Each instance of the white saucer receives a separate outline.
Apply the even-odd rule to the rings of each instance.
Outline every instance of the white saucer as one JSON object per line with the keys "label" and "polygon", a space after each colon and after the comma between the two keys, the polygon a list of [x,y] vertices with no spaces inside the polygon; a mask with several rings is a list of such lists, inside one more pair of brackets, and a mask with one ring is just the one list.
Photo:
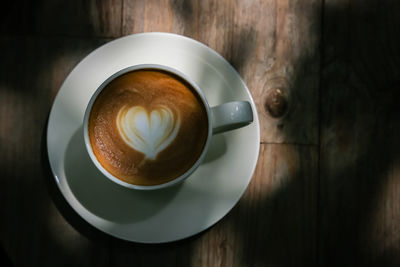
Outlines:
{"label": "white saucer", "polygon": [[[126,240],[145,243],[160,243],[178,240],[194,235],[213,225],[229,212],[238,201],[247,187],[255,169],[259,151],[260,137],[259,123],[255,106],[248,89],[238,74],[227,61],[210,48],[196,41],[179,35],[164,33],[144,33],[124,37],[108,43],[94,51],[81,61],[69,75],[62,85],[54,102],[49,119],[47,133],[47,143],[50,165],[59,188],[67,201],[80,216],[93,226],[113,236]],[[173,187],[157,191],[145,192],[128,189],[113,183],[99,172],[91,161],[84,147],[82,125],[84,112],[91,95],[104,80],[115,72],[133,64],[165,64],[176,69],[190,77],[204,92],[211,106],[234,100],[247,100],[252,104],[254,115],[254,122],[249,126],[213,137],[209,151],[204,162],[185,182]]]}

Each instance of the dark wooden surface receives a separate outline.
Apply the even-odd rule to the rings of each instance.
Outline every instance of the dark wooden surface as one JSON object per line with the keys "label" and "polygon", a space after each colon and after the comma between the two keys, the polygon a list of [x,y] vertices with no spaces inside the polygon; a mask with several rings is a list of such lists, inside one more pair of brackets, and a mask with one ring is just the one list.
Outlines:
{"label": "dark wooden surface", "polygon": [[[400,104],[400,2],[385,0],[319,0],[211,1],[191,0],[133,1],[128,0],[82,1],[25,1],[3,3],[0,21],[0,200],[0,231],[1,245],[5,253],[16,266],[400,266]],[[199,40],[219,52],[237,69],[250,89],[258,108],[261,126],[261,148],[257,168],[248,189],[236,207],[211,229],[183,241],[160,245],[146,245],[124,242],[101,233],[85,222],[70,208],[57,189],[49,170],[45,144],[45,126],[52,103],[62,82],[78,62],[92,50],[117,37],[147,31],[175,32]],[[269,114],[271,103],[281,108]],[[269,98],[279,93],[282,98]]]}

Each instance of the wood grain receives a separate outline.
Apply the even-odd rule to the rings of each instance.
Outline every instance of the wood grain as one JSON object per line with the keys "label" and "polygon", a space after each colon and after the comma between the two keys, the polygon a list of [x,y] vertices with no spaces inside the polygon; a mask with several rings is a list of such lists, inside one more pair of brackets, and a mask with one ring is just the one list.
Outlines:
{"label": "wood grain", "polygon": [[[400,107],[397,102],[400,97],[400,2],[387,0],[266,0],[248,1],[176,0],[32,1],[24,0],[4,3],[0,20],[0,48],[3,52],[0,64],[0,218],[0,242],[6,253],[17,266],[400,266]],[[161,31],[182,34],[203,42],[225,57],[241,75],[248,86],[257,105],[261,124],[261,150],[255,174],[243,198],[227,216],[207,231],[182,241],[160,245],[144,245],[121,241],[101,233],[78,216],[61,195],[50,173],[44,140],[47,117],[56,94],[66,76],[81,59],[94,49],[115,37],[146,31]],[[273,117],[266,108],[266,102],[283,110],[284,116],[277,111]],[[287,100],[287,109],[279,102],[281,98]]]}
{"label": "wood grain", "polygon": [[400,20],[397,14],[400,10],[399,3],[391,1],[345,1],[325,0],[323,38],[323,70],[321,92],[321,159],[320,216],[319,253],[321,266],[400,266],[400,234],[399,230],[400,214],[399,200],[400,192],[399,180],[400,140],[400,112],[398,101],[400,94],[400,55],[397,50],[400,45]]}
{"label": "wood grain", "polygon": [[[242,6],[238,6],[236,10],[241,15],[235,15],[235,24],[239,25],[239,29],[247,29],[253,36],[241,35],[233,35],[231,42],[235,45],[236,37],[240,40],[250,40],[244,68],[231,59],[233,65],[240,70],[251,91],[256,103],[260,117],[261,129],[261,141],[268,143],[285,143],[318,144],[318,112],[319,42],[318,34],[320,30],[320,1],[261,1],[248,3],[240,2]],[[279,118],[275,118],[266,110],[266,103],[269,92],[277,88],[286,95],[288,105],[286,114]],[[236,55],[240,55],[242,51],[236,49]]]}
{"label": "wood grain", "polygon": [[239,203],[228,216],[212,229],[205,234],[203,238],[208,246],[195,247],[191,255],[209,255],[201,263],[193,266],[209,266],[217,262],[222,262],[220,266],[316,266],[316,226],[317,168],[318,162],[317,147],[266,144],[261,146],[259,161],[252,181],[245,194]]}

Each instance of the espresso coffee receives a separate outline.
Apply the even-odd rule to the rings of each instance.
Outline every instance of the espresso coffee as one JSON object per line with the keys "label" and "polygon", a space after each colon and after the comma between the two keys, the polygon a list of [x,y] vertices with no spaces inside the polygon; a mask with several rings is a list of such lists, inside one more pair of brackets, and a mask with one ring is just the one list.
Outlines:
{"label": "espresso coffee", "polygon": [[88,121],[88,131],[91,147],[99,163],[110,173],[117,178],[128,183],[136,185],[158,185],[172,180],[180,176],[193,166],[203,151],[208,135],[208,121],[206,109],[198,93],[188,83],[177,76],[168,72],[154,69],[146,69],[128,72],[112,80],[99,94],[93,104]]}

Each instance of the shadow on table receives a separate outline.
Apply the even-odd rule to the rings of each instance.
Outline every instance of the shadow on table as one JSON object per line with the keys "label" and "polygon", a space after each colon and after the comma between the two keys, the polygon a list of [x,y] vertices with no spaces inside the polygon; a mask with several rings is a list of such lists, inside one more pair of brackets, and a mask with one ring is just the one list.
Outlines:
{"label": "shadow on table", "polygon": [[[320,135],[319,145],[314,148],[293,145],[293,153],[307,168],[312,167],[317,175],[305,173],[301,167],[291,173],[286,182],[255,203],[245,199],[223,220],[223,225],[234,229],[236,242],[243,245],[243,249],[226,247],[231,237],[221,238],[221,245],[216,247],[222,258],[227,256],[230,249],[236,250],[238,260],[242,256],[247,266],[400,266],[400,236],[398,232],[400,213],[397,204],[400,200],[399,175],[398,167],[400,163],[400,66],[400,18],[397,14],[400,10],[400,4],[392,1],[359,1],[346,4],[324,2],[322,32],[314,32],[321,40],[321,74],[313,79],[321,79],[320,88],[319,119]],[[301,79],[317,61],[304,52],[294,66],[296,79],[290,85],[306,106],[308,96],[300,90],[308,85]],[[291,141],[296,135],[296,129],[290,129],[290,115],[284,118],[286,127],[280,131]],[[230,57],[230,61],[238,70],[245,62]],[[191,1],[182,1],[189,11],[194,7]],[[249,51],[244,48],[237,54],[245,54]],[[189,24],[188,15],[182,14]],[[175,8],[184,14],[185,9]],[[313,158],[313,149],[318,159]],[[231,44],[238,49],[239,44]]]}
{"label": "shadow on table", "polygon": [[4,250],[3,246],[0,245],[0,263],[1,263],[3,267],[12,267],[14,266],[7,254]]}
{"label": "shadow on table", "polygon": [[121,13],[121,1],[78,1],[74,0],[70,1],[54,0],[55,1],[41,0],[34,2],[27,0],[23,0],[16,2],[4,2],[2,9],[2,15],[0,18],[0,32],[7,35],[30,35],[35,34],[72,36],[73,37],[80,36],[85,38],[90,36],[97,37],[101,36],[106,37],[115,37],[121,35],[122,30]]}
{"label": "shadow on table", "polygon": [[[320,94],[320,144],[316,149],[319,156],[319,166],[312,165],[312,155],[299,148],[298,157],[306,155],[303,161],[316,168],[320,178],[311,181],[299,170],[293,172],[288,183],[281,186],[275,191],[254,203],[242,201],[219,225],[232,224],[237,242],[242,245],[243,256],[247,266],[400,266],[398,226],[399,212],[395,205],[398,195],[398,171],[396,167],[400,159],[400,109],[397,102],[400,97],[399,19],[397,15],[400,6],[389,1],[371,1],[342,5],[326,5],[323,16],[323,36],[315,32],[322,40],[321,74],[316,79],[321,79]],[[47,171],[46,182],[53,200],[65,219],[77,230],[95,242],[111,244],[110,250],[122,250],[143,262],[154,255],[161,260],[175,260],[177,265],[188,266],[194,261],[194,244],[200,239],[201,235],[170,244],[158,245],[141,245],[118,240],[102,233],[80,218],[68,204],[60,193],[49,170],[46,148],[43,147],[42,160]],[[303,55],[294,67],[300,77],[308,64],[315,64],[315,60]],[[239,69],[244,63],[244,57],[228,59]],[[218,248],[226,254],[230,248],[223,241]],[[307,86],[295,80],[291,85],[295,89]],[[282,129],[289,138],[296,133]],[[246,47],[238,55],[246,54]],[[44,131],[42,141],[46,140]],[[256,225],[250,225],[256,219]],[[316,202],[310,201],[315,196]],[[243,36],[249,35],[243,31]]]}
{"label": "shadow on table", "polygon": [[[246,249],[245,261],[253,266],[400,266],[400,236],[398,230],[400,218],[399,202],[400,126],[400,55],[397,50],[400,45],[400,18],[396,15],[400,9],[400,5],[387,1],[371,1],[340,6],[331,4],[325,6],[323,22],[320,98],[320,135],[318,172],[319,176],[313,186],[301,169],[291,175],[290,180],[257,204],[243,202],[233,211],[238,218],[247,216],[258,220],[253,227],[245,218],[234,223],[238,238],[242,239]],[[316,63],[304,55],[296,64],[297,76],[301,77],[308,65]],[[307,85],[295,80],[292,85],[295,91]],[[310,190],[315,188],[315,201],[310,201]],[[290,139],[293,132],[282,130]],[[308,154],[305,161],[313,160]],[[303,152],[294,152],[303,157]]]}

